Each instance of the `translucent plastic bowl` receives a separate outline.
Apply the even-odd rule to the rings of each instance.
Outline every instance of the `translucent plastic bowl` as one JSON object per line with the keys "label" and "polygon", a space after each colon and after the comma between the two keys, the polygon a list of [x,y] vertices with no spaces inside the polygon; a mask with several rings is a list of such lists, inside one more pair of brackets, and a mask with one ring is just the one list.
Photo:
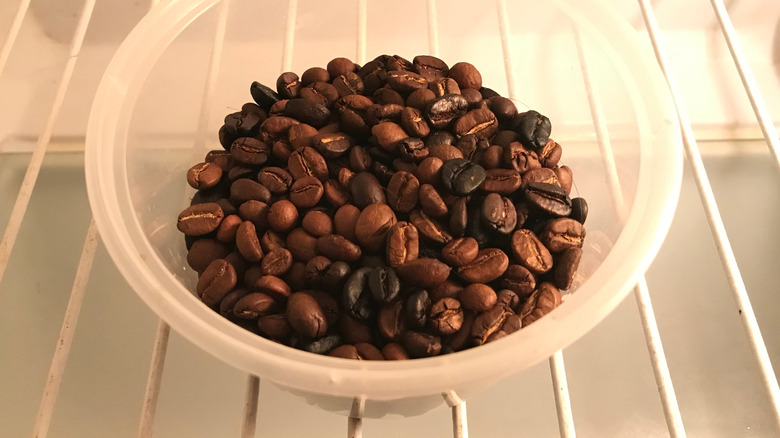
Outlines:
{"label": "translucent plastic bowl", "polygon": [[[576,292],[566,295],[563,305],[532,325],[502,340],[455,354],[402,362],[353,361],[313,355],[274,343],[238,327],[203,305],[192,292],[197,276],[187,265],[182,235],[176,230],[176,217],[193,194],[185,182],[185,171],[210,149],[219,148],[216,134],[223,117],[251,99],[247,90],[253,80],[273,84],[282,69],[287,11],[285,2],[231,0],[182,0],[163,4],[144,18],[119,49],[101,81],[89,122],[86,155],[87,186],[95,219],[107,248],[119,269],[144,302],[183,336],[225,362],[282,386],[329,410],[348,414],[355,400],[365,400],[365,417],[379,417],[387,414],[416,415],[443,403],[442,393],[461,397],[535,364],[579,338],[615,308],[646,269],[662,243],[675,209],[681,178],[681,148],[672,105],[651,52],[619,16],[598,0],[507,1],[516,100],[520,108],[532,107],[547,115],[553,121],[553,137],[565,147],[562,162],[573,168],[577,193],[587,198],[591,208]],[[418,1],[368,2],[365,47],[358,42],[357,5],[343,2],[299,2],[294,44],[287,47],[294,71],[325,64],[336,55],[352,57],[364,47],[369,60],[384,52],[408,57],[431,52],[428,36],[438,36],[439,56],[449,63],[468,60],[482,71],[485,85],[507,96],[508,89],[497,14],[491,2],[438,2],[437,33],[428,34],[426,9]],[[581,37],[595,101],[605,128],[597,137],[577,52],[576,35]],[[610,148],[615,161],[601,155]]]}

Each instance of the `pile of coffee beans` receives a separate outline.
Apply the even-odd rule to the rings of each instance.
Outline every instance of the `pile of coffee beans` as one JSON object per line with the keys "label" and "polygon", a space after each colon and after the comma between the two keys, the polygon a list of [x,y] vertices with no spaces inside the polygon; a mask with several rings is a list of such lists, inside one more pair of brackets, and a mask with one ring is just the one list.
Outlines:
{"label": "pile of coffee beans", "polygon": [[178,218],[178,229],[185,234],[189,265],[200,274],[196,294],[208,306],[234,322],[269,339],[310,352],[346,358],[371,360],[419,358],[454,352],[499,339],[536,321],[561,303],[561,291],[570,288],[581,256],[588,208],[584,198],[571,198],[572,170],[560,164],[562,147],[550,138],[551,122],[537,111],[518,112],[514,102],[483,86],[480,71],[465,61],[450,66],[434,56],[416,56],[412,62],[398,56],[381,55],[362,67],[345,58],[332,59],[325,68],[311,67],[300,76],[290,71],[279,76],[273,89],[256,82],[249,88],[254,101],[226,117],[218,138],[224,149],[209,151],[204,160],[187,171],[187,182],[198,191]]}

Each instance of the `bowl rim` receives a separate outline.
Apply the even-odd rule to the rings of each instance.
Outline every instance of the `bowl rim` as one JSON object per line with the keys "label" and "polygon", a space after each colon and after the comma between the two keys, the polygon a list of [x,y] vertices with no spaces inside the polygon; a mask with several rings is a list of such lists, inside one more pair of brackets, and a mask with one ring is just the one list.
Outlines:
{"label": "bowl rim", "polygon": [[[123,276],[143,301],[178,333],[208,352],[245,371],[301,391],[347,397],[360,396],[386,400],[435,394],[452,389],[476,388],[519,371],[541,361],[587,333],[622,301],[655,257],[670,226],[676,208],[682,177],[682,151],[677,118],[666,86],[649,51],[619,15],[603,1],[554,0],[548,3],[568,15],[586,35],[609,45],[618,65],[631,80],[626,82],[635,107],[640,134],[640,156],[635,199],[624,226],[610,253],[587,281],[558,308],[534,324],[509,337],[474,349],[437,357],[397,362],[352,361],[315,355],[283,346],[244,330],[206,307],[171,274],[153,250],[132,210],[125,164],[126,156],[126,135],[134,102],[155,61],[184,28],[221,0],[183,0],[161,4],[144,17],[115,53],[100,82],[89,118],[85,151],[85,169],[89,199],[95,221],[107,249]],[[603,34],[608,31],[624,37],[605,41]],[[476,372],[491,363],[491,377]],[[579,330],[556,330],[562,324]],[[648,209],[647,205],[664,205],[659,209]],[[630,59],[630,65],[618,59]],[[157,43],[150,44],[151,34]]]}

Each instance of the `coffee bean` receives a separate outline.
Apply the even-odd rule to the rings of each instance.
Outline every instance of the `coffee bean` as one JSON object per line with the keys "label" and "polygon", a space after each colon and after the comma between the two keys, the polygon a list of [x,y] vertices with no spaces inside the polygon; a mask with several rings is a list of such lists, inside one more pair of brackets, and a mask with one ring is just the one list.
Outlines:
{"label": "coffee bean", "polygon": [[438,158],[445,162],[455,159],[463,159],[464,157],[462,151],[456,147],[452,145],[448,144],[433,144],[428,147],[429,156]]}
{"label": "coffee bean", "polygon": [[500,167],[503,162],[504,150],[502,147],[496,145],[492,145],[484,151],[478,163],[486,169],[496,169]]}
{"label": "coffee bean", "polygon": [[298,218],[298,212],[296,207],[291,201],[281,200],[272,204],[269,209],[268,218],[268,225],[275,231],[282,232],[286,232],[292,229],[297,224]]}
{"label": "coffee bean", "polygon": [[504,147],[504,162],[512,168],[522,174],[529,170],[542,167],[535,152],[527,149],[519,142],[513,142]]}
{"label": "coffee bean", "polygon": [[409,136],[400,125],[392,122],[382,122],[377,124],[371,129],[371,133],[375,136],[378,144],[384,149],[391,152],[396,150],[399,141],[403,140]]}
{"label": "coffee bean", "polygon": [[328,204],[332,207],[337,208],[345,204],[350,200],[348,192],[340,186],[336,180],[330,179],[323,184],[324,193],[323,197]]}
{"label": "coffee bean", "polygon": [[447,206],[438,191],[430,184],[424,184],[420,186],[419,202],[424,213],[430,217],[439,218],[447,215],[448,211]]}
{"label": "coffee bean", "polygon": [[428,88],[433,91],[436,97],[440,97],[449,94],[460,94],[460,88],[455,80],[450,78],[445,78],[437,78],[432,81],[429,81]]}
{"label": "coffee bean", "polygon": [[292,254],[294,258],[299,261],[305,262],[318,254],[317,245],[317,238],[310,235],[301,228],[296,228],[289,232],[286,238],[286,244],[287,248]]}
{"label": "coffee bean", "polygon": [[393,341],[398,341],[406,328],[404,309],[404,304],[402,300],[398,300],[385,305],[379,309],[377,320],[378,331],[385,339]]}
{"label": "coffee bean", "polygon": [[374,269],[369,276],[368,285],[373,297],[375,301],[382,304],[386,304],[394,300],[398,295],[400,291],[400,281],[394,270],[388,266],[381,266]]}
{"label": "coffee bean", "polygon": [[487,108],[473,109],[456,120],[454,127],[454,132],[459,136],[471,135],[472,134],[482,139],[490,139],[498,130],[498,121],[493,113]]}
{"label": "coffee bean", "polygon": [[560,218],[552,221],[547,224],[539,237],[542,243],[553,253],[561,252],[571,248],[581,248],[585,237],[585,230],[581,224],[573,219],[565,218]]}
{"label": "coffee bean", "polygon": [[203,162],[215,164],[220,167],[224,171],[222,172],[227,172],[233,165],[232,156],[229,151],[223,150],[210,150],[206,155]]}
{"label": "coffee bean", "polygon": [[301,224],[302,228],[310,234],[316,237],[321,237],[333,233],[333,222],[330,216],[326,213],[322,211],[313,210],[306,213],[302,220]]}
{"label": "coffee bean", "polygon": [[582,249],[574,247],[576,248],[570,248],[564,251],[556,258],[553,270],[553,277],[555,286],[562,290],[567,290],[571,288],[573,283],[574,278],[582,256]]}
{"label": "coffee bean", "polygon": [[355,223],[355,235],[359,243],[365,248],[370,251],[378,251],[384,247],[389,229],[397,222],[396,217],[392,209],[386,204],[371,204],[364,208]]}
{"label": "coffee bean", "polygon": [[421,111],[419,109],[412,107],[404,107],[401,112],[400,119],[401,125],[405,132],[409,133],[410,136],[421,138],[427,136],[430,132],[430,127],[423,116]]}
{"label": "coffee bean", "polygon": [[[388,104],[384,105],[380,104],[372,104],[366,111],[366,122],[373,127],[375,125],[385,122],[399,123],[403,109],[403,105],[393,104]],[[389,91],[394,92],[393,90],[386,89]]]}
{"label": "coffee bean", "polygon": [[388,71],[387,76],[387,83],[389,87],[401,93],[409,93],[417,89],[423,88],[427,88],[428,82],[424,77],[414,72],[402,70],[395,71]]}
{"label": "coffee bean", "polygon": [[491,335],[499,330],[509,316],[513,315],[513,312],[502,306],[496,306],[477,315],[471,329],[471,334],[472,342],[476,345],[482,345],[487,342]]}
{"label": "coffee bean", "polygon": [[457,299],[451,298],[444,298],[433,303],[430,310],[429,325],[435,332],[441,335],[449,335],[457,332],[461,328],[463,321],[463,311],[461,308],[461,304]]}
{"label": "coffee bean", "polygon": [[378,88],[372,95],[373,99],[380,105],[397,105],[403,107],[404,105],[404,98],[396,91],[392,89],[388,88]]}
{"label": "coffee bean", "polygon": [[264,251],[269,252],[275,249],[286,249],[286,244],[284,238],[282,235],[271,230],[266,230],[260,237],[260,244]]}
{"label": "coffee bean", "polygon": [[468,311],[464,311],[462,324],[460,329],[453,334],[446,337],[442,346],[442,353],[450,353],[460,351],[471,346],[472,342],[471,333],[474,321],[476,316],[474,312]]}
{"label": "coffee bean", "polygon": [[510,199],[501,196],[497,193],[489,193],[484,199],[481,209],[482,217],[482,222],[490,229],[499,233],[508,234],[514,230],[517,222],[516,210]]}
{"label": "coffee bean", "polygon": [[518,189],[521,187],[522,180],[520,175],[517,171],[510,169],[493,168],[485,171],[486,175],[485,179],[480,187],[482,191],[497,193],[504,196],[513,194]]}
{"label": "coffee bean", "polygon": [[304,275],[305,277],[305,283],[312,288],[320,288],[325,273],[332,263],[331,259],[321,255],[317,255],[306,262]]}
{"label": "coffee bean", "polygon": [[[230,247],[216,239],[206,238],[201,238],[194,242],[187,253],[187,261],[188,265],[198,272],[203,272],[211,262],[217,259],[223,259],[231,252]],[[235,216],[227,216],[230,217],[237,217]],[[223,219],[223,224],[226,222]]]}
{"label": "coffee bean", "polygon": [[276,315],[271,315],[259,318],[257,322],[257,326],[260,333],[269,339],[276,340],[281,342],[289,338],[292,332],[292,328],[287,320],[286,316],[283,314],[278,314]]}
{"label": "coffee bean", "polygon": [[437,57],[426,55],[420,55],[413,58],[413,66],[415,71],[429,81],[438,78],[442,78],[447,76],[449,72],[449,69],[446,63]]}
{"label": "coffee bean", "polygon": [[301,345],[300,348],[305,351],[316,354],[324,355],[328,354],[335,349],[340,346],[343,342],[342,338],[338,335],[330,335]]}
{"label": "coffee bean", "polygon": [[466,195],[471,193],[479,187],[485,179],[486,175],[484,169],[477,164],[461,158],[446,161],[442,167],[441,174],[444,187],[459,195]]}
{"label": "coffee bean", "polygon": [[236,288],[223,297],[219,304],[219,313],[224,317],[231,320],[235,321],[236,317],[234,316],[233,312],[235,305],[241,298],[249,293],[249,291],[243,288]]}
{"label": "coffee bean", "polygon": [[284,116],[271,116],[260,125],[260,135],[259,133],[260,140],[268,144],[272,143],[276,140],[287,136],[288,131],[291,126],[301,123],[299,121],[293,118]]}
{"label": "coffee bean", "polygon": [[390,207],[397,212],[403,213],[407,213],[417,206],[420,184],[416,177],[411,173],[404,171],[399,171],[394,174],[389,183],[387,189],[387,202]]}
{"label": "coffee bean", "polygon": [[218,164],[204,162],[197,164],[189,169],[187,173],[187,182],[192,187],[199,190],[205,190],[215,187],[222,177],[223,170]]}
{"label": "coffee bean", "polygon": [[359,208],[363,208],[371,204],[378,203],[386,203],[385,194],[381,184],[373,174],[366,172],[358,172],[352,180],[350,188],[353,202]]}
{"label": "coffee bean", "polygon": [[532,272],[536,274],[542,274],[550,270],[553,262],[552,257],[549,251],[533,232],[529,230],[522,229],[514,232],[512,239],[512,252],[517,261]]}
{"label": "coffee bean", "polygon": [[274,91],[268,87],[263,85],[258,82],[253,82],[250,87],[250,93],[252,97],[262,110],[268,111],[273,103],[279,100],[279,95]]}
{"label": "coffee bean", "polygon": [[327,107],[319,103],[315,103],[307,99],[299,98],[289,100],[286,104],[284,110],[285,115],[296,119],[303,123],[310,125],[315,128],[319,128],[326,125],[331,115]]}
{"label": "coffee bean", "polygon": [[465,309],[471,310],[479,312],[488,310],[496,304],[497,300],[497,296],[494,290],[485,284],[478,283],[474,283],[468,285],[461,290],[458,296],[459,299]]}
{"label": "coffee bean", "polygon": [[430,184],[435,187],[441,185],[441,169],[444,163],[441,159],[434,157],[427,157],[420,162],[415,172],[415,176],[417,177],[421,184]]}
{"label": "coffee bean", "polygon": [[322,183],[318,179],[313,176],[307,176],[295,181],[290,188],[290,200],[297,208],[309,208],[315,206],[321,199],[324,191]]}
{"label": "coffee bean", "polygon": [[342,336],[344,341],[351,344],[364,343],[368,343],[372,342],[372,332],[369,326],[353,318],[346,314],[340,314],[338,321],[339,332]]}
{"label": "coffee bean", "polygon": [[461,89],[466,88],[480,89],[482,86],[482,78],[480,73],[473,64],[465,62],[458,62],[450,68],[448,76],[457,82]]}
{"label": "coffee bean", "polygon": [[292,253],[288,250],[283,248],[277,248],[264,255],[261,265],[261,268],[264,274],[267,275],[281,276],[289,270],[293,261]]}
{"label": "coffee bean", "polygon": [[263,252],[256,231],[255,225],[249,221],[244,221],[237,230],[236,237],[236,247],[241,255],[249,262],[259,262],[263,257]]}
{"label": "coffee bean", "polygon": [[313,297],[322,310],[326,320],[328,327],[336,327],[341,312],[338,300],[328,293],[320,290],[310,290],[305,292]]}
{"label": "coffee bean", "polygon": [[570,218],[575,220],[581,224],[583,224],[587,218],[588,212],[588,206],[587,202],[584,198],[578,197],[572,199],[572,211],[569,216]]}
{"label": "coffee bean", "polygon": [[457,273],[464,279],[472,283],[487,283],[496,279],[502,275],[506,270],[509,264],[509,260],[506,254],[498,248],[487,248],[479,251],[476,257],[470,262],[457,268]]}
{"label": "coffee bean", "polygon": [[347,58],[342,57],[338,57],[333,59],[328,63],[326,67],[328,72],[330,76],[330,80],[334,80],[339,76],[350,72],[354,72],[356,67],[354,63]]}
{"label": "coffee bean", "polygon": [[450,272],[450,268],[445,264],[435,259],[429,258],[418,258],[395,267],[396,273],[402,282],[411,286],[425,288],[432,287],[446,280]]}
{"label": "coffee bean", "polygon": [[368,287],[368,280],[370,275],[374,268],[370,267],[363,267],[356,270],[347,280],[344,285],[342,296],[342,305],[347,313],[351,316],[361,321],[365,321],[373,317],[376,311],[375,306],[371,298],[371,293]]}
{"label": "coffee bean", "polygon": [[335,232],[343,236],[353,242],[357,242],[357,238],[355,234],[355,224],[360,214],[360,210],[352,204],[345,204],[336,210],[333,219]]}
{"label": "coffee bean", "polygon": [[489,336],[486,340],[486,342],[492,342],[502,338],[519,330],[522,326],[521,318],[515,314],[509,314],[505,319],[500,328]]}
{"label": "coffee bean", "polygon": [[348,263],[341,261],[336,261],[329,266],[322,277],[322,284],[325,289],[330,290],[341,290],[344,282],[351,273],[352,269]]}
{"label": "coffee bean", "polygon": [[547,144],[551,130],[551,124],[548,118],[534,110],[530,110],[515,117],[513,129],[519,134],[521,143],[526,147],[532,150],[540,149]]}
{"label": "coffee bean", "polygon": [[359,247],[341,235],[335,234],[330,234],[330,235],[319,237],[317,240],[317,248],[320,253],[333,260],[339,260],[349,262],[354,262],[358,260],[362,254],[360,247]]}
{"label": "coffee bean", "polygon": [[328,71],[323,68],[319,67],[312,67],[304,71],[304,72],[301,76],[300,81],[303,86],[306,86],[316,82],[327,82],[331,79]]}
{"label": "coffee bean", "polygon": [[522,182],[521,187],[524,188],[531,183],[545,183],[549,184],[558,185],[558,181],[557,177],[552,169],[544,168],[536,168],[526,171],[522,176]]}
{"label": "coffee bean", "polygon": [[424,289],[417,289],[406,298],[406,304],[404,308],[404,320],[410,328],[416,329],[420,329],[424,328],[428,320],[428,316],[432,303],[429,297],[428,292]]}
{"label": "coffee bean", "polygon": [[463,236],[468,226],[468,198],[462,197],[455,201],[450,209],[450,218],[449,227],[453,235],[457,237]]}
{"label": "coffee bean", "polygon": [[299,91],[302,85],[297,74],[293,72],[284,72],[278,77],[276,84],[277,92],[280,97],[284,99],[291,99],[297,97]]}
{"label": "coffee bean", "polygon": [[212,307],[217,305],[222,299],[226,295],[236,286],[237,281],[236,272],[232,265],[223,259],[217,259],[210,263],[200,276],[196,288],[196,292],[199,298],[208,306]]}
{"label": "coffee bean", "polygon": [[521,302],[519,296],[513,291],[509,289],[502,289],[496,293],[497,297],[497,301],[496,304],[512,310],[518,309]]}
{"label": "coffee bean", "polygon": [[356,94],[363,94],[365,87],[361,78],[355,72],[348,72],[339,76],[333,80],[333,84],[341,97]]}
{"label": "coffee bean", "polygon": [[504,122],[509,120],[518,113],[518,111],[514,103],[508,98],[500,96],[495,96],[488,99],[488,107],[500,121]]}
{"label": "coffee bean", "polygon": [[523,327],[529,325],[548,313],[561,304],[561,295],[559,290],[553,284],[546,282],[542,282],[534,292],[527,300],[522,307],[518,315],[522,318],[522,323]]}
{"label": "coffee bean", "polygon": [[337,89],[332,85],[326,82],[322,82],[318,81],[310,84],[299,90],[299,97],[329,108],[340,98],[339,94]]}
{"label": "coffee bean", "polygon": [[408,162],[420,162],[429,156],[429,150],[420,138],[409,137],[398,142],[397,151],[402,159]]}
{"label": "coffee bean", "polygon": [[559,162],[562,155],[562,149],[560,145],[552,139],[548,139],[546,144],[538,153],[539,158],[540,162],[544,167],[549,168],[554,168]]}
{"label": "coffee bean", "polygon": [[319,152],[311,147],[303,147],[292,152],[288,160],[288,168],[290,173],[296,180],[308,176],[313,176],[317,178],[321,181],[327,180],[328,176],[327,166],[325,160]]}
{"label": "coffee bean", "polygon": [[335,357],[358,360],[384,360],[384,357],[380,351],[374,346],[368,343],[360,343],[355,345],[343,345],[333,350],[329,355]]}
{"label": "coffee bean", "polygon": [[270,191],[263,185],[253,180],[244,178],[233,182],[230,187],[230,201],[235,205],[239,206],[245,202],[252,200],[268,203],[270,201],[271,195]]}
{"label": "coffee bean", "polygon": [[417,229],[420,235],[432,243],[442,245],[447,243],[452,239],[452,235],[448,232],[446,227],[438,221],[429,217],[423,212],[419,210],[413,210],[409,215],[409,220]]}
{"label": "coffee bean", "polygon": [[326,333],[328,324],[322,309],[315,299],[311,295],[301,292],[296,292],[291,294],[287,301],[285,314],[290,325],[295,331],[309,338],[320,338]]}
{"label": "coffee bean", "polygon": [[255,292],[247,294],[238,300],[234,306],[233,311],[233,315],[237,318],[248,320],[254,320],[260,317],[278,313],[278,306],[274,299],[267,294]]}
{"label": "coffee bean", "polygon": [[525,193],[525,198],[529,205],[545,214],[562,217],[568,216],[571,212],[572,208],[571,199],[560,186],[552,184],[542,183],[530,183],[526,186]]}
{"label": "coffee bean", "polygon": [[563,188],[567,195],[571,193],[571,189],[573,184],[573,178],[571,169],[567,166],[562,166],[553,168],[558,180],[558,184]]}
{"label": "coffee bean", "polygon": [[479,247],[477,241],[470,237],[461,237],[449,242],[442,250],[441,254],[442,260],[451,265],[452,266],[459,267],[469,263],[475,259],[479,251]]}
{"label": "coffee bean", "polygon": [[519,298],[524,298],[531,294],[536,287],[536,280],[533,274],[526,268],[518,264],[510,264],[497,284],[501,287],[510,290],[517,294]]}
{"label": "coffee bean", "polygon": [[417,228],[412,223],[402,221],[394,224],[390,229],[387,236],[386,255],[387,262],[392,266],[400,265],[413,260],[417,258],[419,253],[419,240]]}
{"label": "coffee bean", "polygon": [[[300,291],[304,289],[305,285],[305,265],[302,261],[297,261],[293,263],[290,269],[283,277],[284,282],[289,285],[291,291]],[[294,254],[292,250],[290,252]]]}
{"label": "coffee bean", "polygon": [[372,164],[373,160],[369,153],[368,153],[366,149],[359,145],[351,148],[349,152],[349,165],[352,171],[357,172],[366,171],[370,169]]}
{"label": "coffee bean", "polygon": [[220,206],[215,203],[205,203],[190,206],[182,211],[179,215],[177,221],[177,229],[188,236],[198,236],[207,234],[217,229],[223,218],[224,214]]}
{"label": "coffee bean", "polygon": [[420,110],[424,110],[430,102],[432,102],[436,97],[432,90],[427,89],[418,89],[409,94],[406,99],[406,105]]}
{"label": "coffee bean", "polygon": [[288,299],[292,291],[290,286],[283,280],[277,276],[269,275],[263,275],[252,283],[252,287],[255,291],[263,293],[271,297],[275,300],[281,303],[285,303]]}
{"label": "coffee bean", "polygon": [[483,96],[478,90],[471,88],[461,88],[461,95],[468,101],[469,107],[474,108],[483,100]]}
{"label": "coffee bean", "polygon": [[269,116],[285,116],[285,112],[286,106],[289,101],[288,99],[283,99],[285,100],[280,100],[274,103],[269,110]]}
{"label": "coffee bean", "polygon": [[423,113],[432,128],[439,129],[445,129],[452,123],[467,112],[469,105],[465,98],[458,94],[451,94],[436,98],[427,104]]}
{"label": "coffee bean", "polygon": [[406,331],[402,337],[402,344],[408,353],[410,357],[416,358],[437,356],[441,351],[441,338],[437,336],[417,331]]}
{"label": "coffee bean", "polygon": [[381,351],[386,361],[387,360],[407,360],[410,358],[408,354],[404,348],[400,344],[396,343],[388,343],[383,347]]}

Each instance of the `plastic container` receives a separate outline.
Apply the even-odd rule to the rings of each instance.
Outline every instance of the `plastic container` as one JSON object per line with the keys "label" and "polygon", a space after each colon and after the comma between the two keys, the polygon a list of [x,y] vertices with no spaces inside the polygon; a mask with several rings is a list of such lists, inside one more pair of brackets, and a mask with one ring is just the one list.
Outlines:
{"label": "plastic container", "polygon": [[[210,149],[219,148],[216,133],[225,115],[251,100],[247,89],[253,80],[273,84],[281,69],[287,9],[283,2],[196,0],[167,1],[144,18],[119,49],[101,81],[89,121],[86,151],[87,188],[95,219],[106,246],[119,269],[145,303],[184,337],[229,364],[273,382],[328,410],[349,414],[355,400],[365,400],[365,417],[379,417],[389,414],[416,415],[444,403],[442,393],[467,398],[470,393],[535,364],[579,338],[601,320],[626,296],[658,251],[673,216],[681,180],[681,150],[674,110],[651,52],[620,17],[599,1],[568,0],[507,2],[518,107],[534,107],[553,121],[553,137],[565,147],[562,162],[573,168],[577,192],[589,200],[590,213],[577,290],[566,296],[563,305],[532,325],[500,341],[452,355],[401,362],[352,361],[312,355],[271,342],[234,325],[206,307],[191,293],[197,277],[187,266],[185,247],[174,220],[193,194],[183,178],[187,169]],[[507,83],[496,9],[481,2],[438,2],[439,56],[449,63],[468,60],[482,71],[485,85],[507,96]],[[332,2],[303,2],[299,3],[291,70],[298,72],[341,55],[355,59],[358,5]],[[417,1],[369,2],[365,51],[369,60],[383,52],[408,57],[429,52],[426,10]],[[581,37],[592,84],[611,143],[619,189],[609,185],[608,167],[600,152],[576,48],[575,29]],[[224,46],[216,32],[224,18]],[[614,208],[611,196],[623,199]]]}

